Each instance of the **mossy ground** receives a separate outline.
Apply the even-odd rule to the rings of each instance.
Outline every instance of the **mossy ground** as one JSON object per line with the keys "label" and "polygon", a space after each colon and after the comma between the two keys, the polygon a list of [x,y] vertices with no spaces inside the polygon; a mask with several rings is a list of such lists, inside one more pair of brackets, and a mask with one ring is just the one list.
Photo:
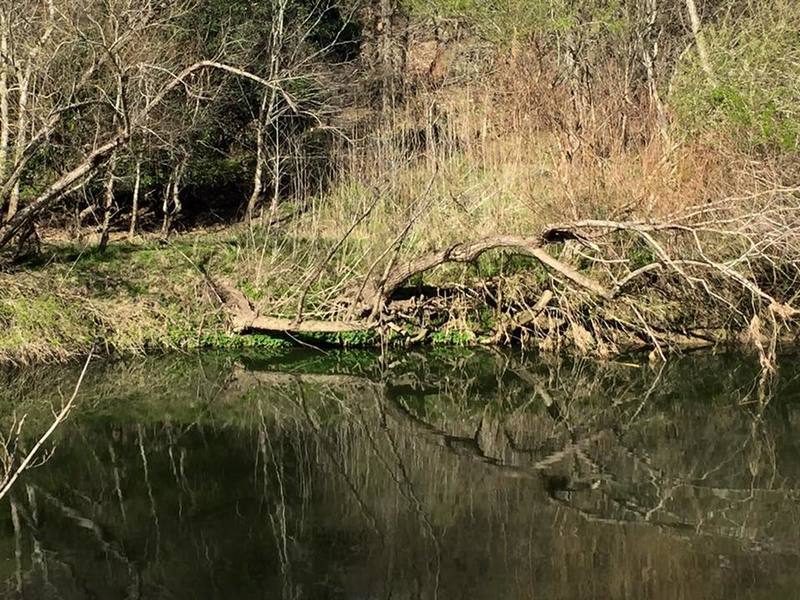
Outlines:
{"label": "mossy ground", "polygon": [[184,236],[166,245],[154,241],[115,242],[102,254],[92,247],[83,248],[72,244],[47,245],[39,257],[21,266],[17,271],[0,274],[0,362],[26,362],[63,360],[85,352],[96,342],[110,353],[132,354],[151,351],[209,347],[232,349],[275,347],[285,342],[264,336],[240,337],[230,335],[224,317],[207,284],[201,268],[211,255],[224,257],[225,236],[208,234]]}

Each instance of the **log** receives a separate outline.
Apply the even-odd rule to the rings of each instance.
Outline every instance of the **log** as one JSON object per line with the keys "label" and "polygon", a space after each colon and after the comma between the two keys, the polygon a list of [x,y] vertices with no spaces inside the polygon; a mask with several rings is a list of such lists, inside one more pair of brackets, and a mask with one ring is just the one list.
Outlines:
{"label": "log", "polygon": [[371,328],[367,323],[360,321],[342,321],[298,320],[285,318],[261,316],[253,307],[245,295],[230,282],[224,279],[214,279],[208,278],[224,308],[231,318],[234,330],[238,333],[250,331],[259,331],[269,333],[343,333],[363,331]]}
{"label": "log", "polygon": [[543,246],[549,242],[546,231],[542,236],[533,237],[515,236],[493,236],[470,242],[454,244],[443,249],[430,252],[396,267],[389,272],[388,276],[381,280],[376,280],[366,286],[361,298],[356,299],[357,303],[363,300],[365,305],[371,307],[379,304],[381,300],[388,301],[396,291],[414,276],[446,263],[468,263],[474,261],[487,251],[504,248],[516,250],[520,254],[528,255],[535,258],[550,270],[556,272],[580,287],[604,299],[613,299],[614,293],[595,280],[581,273],[569,265],[555,258],[546,252]]}

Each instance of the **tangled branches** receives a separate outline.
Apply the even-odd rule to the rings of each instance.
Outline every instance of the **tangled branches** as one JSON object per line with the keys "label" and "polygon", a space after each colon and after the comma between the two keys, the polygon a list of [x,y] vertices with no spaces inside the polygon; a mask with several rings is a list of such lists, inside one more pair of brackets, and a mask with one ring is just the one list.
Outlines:
{"label": "tangled branches", "polygon": [[[357,317],[342,323],[332,323],[322,329],[337,331],[374,328],[403,319],[395,309],[401,292],[412,279],[419,280],[447,263],[471,263],[487,252],[498,250],[532,259],[548,272],[548,284],[541,286],[531,304],[495,302],[495,308],[506,312],[505,326],[498,323],[493,341],[498,341],[509,328],[535,328],[537,321],[549,320],[550,336],[588,337],[590,341],[577,346],[592,347],[592,339],[604,338],[613,343],[615,331],[636,335],[663,358],[664,346],[723,341],[720,335],[709,335],[709,330],[737,335],[757,349],[765,370],[774,365],[779,337],[798,314],[800,247],[800,197],[797,189],[782,189],[741,198],[731,198],[688,209],[661,221],[588,219],[547,225],[535,236],[502,235],[463,241],[404,260],[394,260],[382,274],[364,281],[358,292],[346,299],[348,313]],[[309,327],[319,330],[319,322],[305,324],[300,317],[294,321],[259,320],[279,330],[303,331]]]}

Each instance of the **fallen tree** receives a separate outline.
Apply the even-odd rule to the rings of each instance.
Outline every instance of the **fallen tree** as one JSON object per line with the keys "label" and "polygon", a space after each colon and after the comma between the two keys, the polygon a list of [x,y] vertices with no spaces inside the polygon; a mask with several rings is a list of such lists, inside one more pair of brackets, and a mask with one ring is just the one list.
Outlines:
{"label": "fallen tree", "polygon": [[236,333],[243,333],[254,331],[273,333],[344,333],[365,330],[371,328],[367,322],[360,322],[305,320],[263,316],[258,313],[244,294],[231,283],[224,279],[208,279],[222,305],[229,314],[233,328]]}
{"label": "fallen tree", "polygon": [[[613,333],[623,331],[636,336],[662,356],[667,346],[700,347],[721,341],[725,331],[743,337],[757,349],[765,368],[774,363],[779,336],[799,315],[795,302],[800,292],[793,283],[800,280],[800,236],[797,225],[800,203],[794,188],[746,198],[746,203],[731,199],[688,210],[667,221],[580,220],[545,226],[536,236],[501,235],[460,242],[401,260],[391,259],[381,275],[370,276],[340,300],[342,320],[305,320],[301,311],[295,319],[259,316],[241,292],[226,284],[219,289],[237,331],[253,330],[305,333],[335,333],[373,329],[402,331],[409,318],[400,308],[407,309],[409,300],[398,297],[413,278],[418,280],[449,264],[471,264],[487,252],[499,251],[532,259],[547,271],[550,282],[526,305],[495,306],[506,313],[506,323],[496,323],[491,341],[498,342],[513,329],[535,327],[543,315],[560,321],[550,335],[585,336],[587,348],[601,336],[613,340]],[[680,315],[664,314],[662,306],[652,307],[655,291],[663,297],[663,303],[683,306],[675,312],[693,315],[705,310],[714,327],[697,322],[678,324]]]}

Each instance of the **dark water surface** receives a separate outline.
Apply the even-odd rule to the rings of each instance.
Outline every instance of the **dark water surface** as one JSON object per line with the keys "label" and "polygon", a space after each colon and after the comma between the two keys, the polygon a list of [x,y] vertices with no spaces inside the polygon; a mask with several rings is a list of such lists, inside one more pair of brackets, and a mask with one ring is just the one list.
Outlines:
{"label": "dark water surface", "polygon": [[[759,393],[753,361],[740,357],[695,355],[660,367],[622,363],[558,362],[501,353],[433,351],[380,358],[368,353],[289,353],[271,357],[219,356],[157,358],[95,366],[86,381],[77,411],[58,435],[56,454],[43,466],[27,474],[0,507],[0,596],[4,598],[115,598],[452,599],[800,599],[800,365],[788,359],[767,403]],[[0,373],[0,410],[8,424],[12,403],[28,414],[27,430],[45,427],[51,404],[70,392],[78,375],[75,369],[49,368]]]}

